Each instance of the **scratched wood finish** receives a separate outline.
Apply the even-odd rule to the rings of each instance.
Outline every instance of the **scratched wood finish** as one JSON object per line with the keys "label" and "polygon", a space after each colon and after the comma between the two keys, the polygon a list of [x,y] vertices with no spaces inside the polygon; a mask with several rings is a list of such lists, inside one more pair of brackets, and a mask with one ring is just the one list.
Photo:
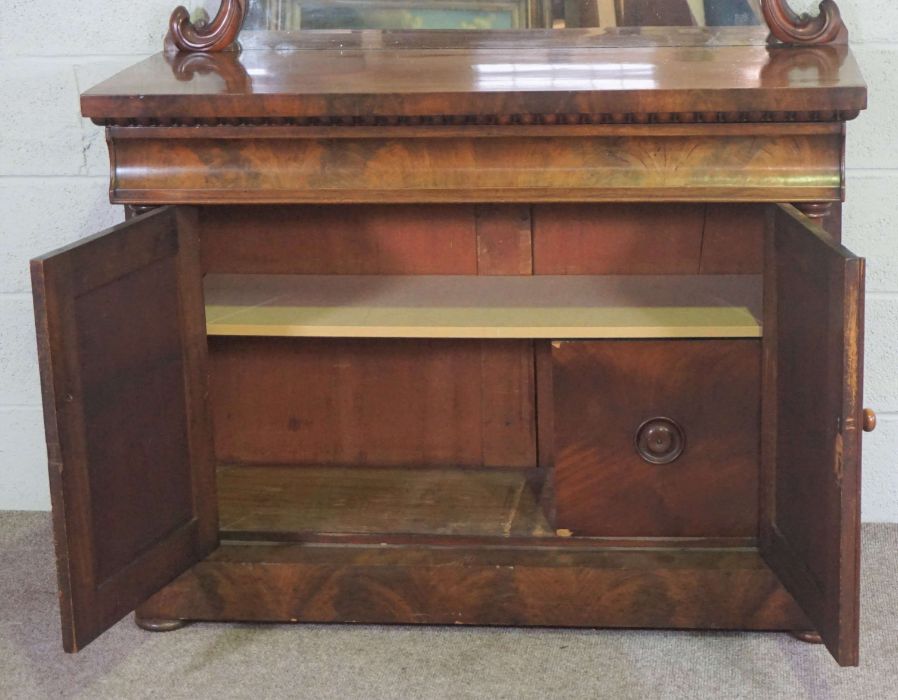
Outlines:
{"label": "scratched wood finish", "polygon": [[197,237],[191,212],[162,209],[32,261],[38,348],[43,389],[64,648],[70,652],[78,650],[133,609],[139,603],[217,545],[217,520],[210,429],[205,403],[205,335]]}
{"label": "scratched wood finish", "polygon": [[527,205],[480,204],[475,208],[477,245],[478,274],[508,276],[525,276],[534,274],[532,232],[533,225],[531,207]]}
{"label": "scratched wood finish", "polygon": [[228,52],[186,62],[158,53],[88,90],[81,98],[82,115],[100,122],[217,118],[253,119],[347,117],[459,117],[537,115],[634,115],[707,114],[730,113],[736,121],[751,120],[751,113],[779,114],[777,121],[787,121],[785,113],[802,113],[804,120],[819,112],[854,115],[866,106],[866,87],[854,58],[847,46],[769,50],[763,46],[694,46],[682,45],[609,47],[576,45],[583,33],[559,33],[546,39],[550,44],[536,50],[530,32],[518,33],[516,46],[489,47],[495,36],[450,32],[448,51],[410,45],[441,33],[412,33],[369,32],[364,49],[347,44],[361,35],[344,32],[329,35],[344,44],[330,48]]}
{"label": "scratched wood finish", "polygon": [[142,617],[168,619],[231,620],[429,624],[524,625],[575,627],[790,630],[806,628],[808,620],[754,550],[582,550],[530,548],[402,547],[328,545],[224,546],[145,602],[138,611]]}
{"label": "scratched wood finish", "polygon": [[240,127],[237,138],[217,139],[213,129],[112,129],[110,145],[112,168],[111,198],[114,203],[333,203],[607,201],[834,201],[842,198],[842,131],[827,124],[811,125],[763,125],[684,127],[645,126],[618,137],[610,126],[606,137],[550,136],[544,131],[488,136],[430,133],[392,137],[375,130],[370,135],[310,138],[298,128],[271,132],[272,127]]}
{"label": "scratched wood finish", "polygon": [[766,247],[765,316],[765,415],[761,534],[762,553],[805,610],[829,650],[841,665],[859,664],[860,480],[862,409],[864,263],[789,206],[771,209]]}
{"label": "scratched wood finish", "polygon": [[224,538],[232,537],[234,533],[268,539],[301,538],[315,534],[377,534],[388,536],[407,534],[459,536],[526,537],[555,535],[538,506],[542,477],[533,471],[503,470],[460,470],[454,467],[413,469],[359,467],[225,466],[218,471],[220,526]]}
{"label": "scratched wood finish", "polygon": [[249,338],[210,337],[210,405],[214,420],[216,457],[226,463],[400,466],[451,466],[534,467],[536,462],[533,365],[527,341],[373,340]]}
{"label": "scratched wood finish", "polygon": [[[579,535],[700,536],[752,536],[757,534],[760,412],[760,342],[748,340],[698,340],[688,341],[553,342],[554,454],[555,525]],[[645,421],[658,417],[673,419],[685,432],[685,452],[672,464],[649,464],[638,454],[635,445],[637,431]]]}

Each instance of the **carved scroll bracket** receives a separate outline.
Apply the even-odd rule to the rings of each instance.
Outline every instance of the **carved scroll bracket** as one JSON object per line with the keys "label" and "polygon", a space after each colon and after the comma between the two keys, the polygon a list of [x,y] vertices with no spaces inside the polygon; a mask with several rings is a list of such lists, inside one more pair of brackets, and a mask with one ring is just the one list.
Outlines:
{"label": "carved scroll bracket", "polygon": [[836,43],[847,43],[847,32],[835,0],[822,0],[819,13],[816,17],[806,14],[799,15],[790,8],[787,0],[761,0],[765,20],[771,31],[772,37],[785,44],[799,44],[806,45]]}
{"label": "carved scroll bracket", "polygon": [[[176,8],[170,19],[170,30],[166,40],[166,51],[205,52],[217,52],[227,50],[235,44],[247,13],[247,0],[223,0],[218,12],[211,22],[191,22],[189,11],[183,5]],[[847,32],[835,0],[821,0],[819,16],[800,15],[790,8],[787,0],[761,0],[763,15],[773,38],[785,44],[812,45],[834,43],[847,43]]]}
{"label": "carved scroll bracket", "polygon": [[191,21],[189,11],[183,6],[176,7],[170,19],[169,32],[165,42],[166,51],[205,52],[218,52],[232,48],[236,43],[237,38],[243,24],[247,9],[247,0],[223,0],[217,14],[211,22],[200,21],[195,24]]}

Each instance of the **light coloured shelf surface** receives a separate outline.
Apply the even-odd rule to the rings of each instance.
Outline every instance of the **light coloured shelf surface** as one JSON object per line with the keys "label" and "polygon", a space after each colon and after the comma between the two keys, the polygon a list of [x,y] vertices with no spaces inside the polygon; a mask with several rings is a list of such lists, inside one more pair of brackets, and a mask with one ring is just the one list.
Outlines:
{"label": "light coloured shelf surface", "polygon": [[752,275],[616,276],[446,276],[252,275],[212,274],[205,278],[207,328],[209,335],[318,337],[409,338],[550,339],[760,337],[761,277]]}

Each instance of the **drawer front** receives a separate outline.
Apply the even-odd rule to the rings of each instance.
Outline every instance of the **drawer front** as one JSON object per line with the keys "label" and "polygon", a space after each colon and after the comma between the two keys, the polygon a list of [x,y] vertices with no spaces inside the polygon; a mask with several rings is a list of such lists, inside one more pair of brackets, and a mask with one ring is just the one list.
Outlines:
{"label": "drawer front", "polygon": [[552,345],[555,462],[554,466],[555,526],[579,536],[752,537],[757,535],[758,501],[761,344],[758,340],[558,341]]}

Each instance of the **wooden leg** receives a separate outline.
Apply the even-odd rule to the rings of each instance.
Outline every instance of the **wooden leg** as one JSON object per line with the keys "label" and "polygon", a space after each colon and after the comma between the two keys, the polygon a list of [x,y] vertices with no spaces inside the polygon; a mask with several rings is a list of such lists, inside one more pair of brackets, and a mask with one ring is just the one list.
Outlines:
{"label": "wooden leg", "polygon": [[815,631],[791,631],[791,636],[803,642],[811,644],[822,644],[823,641],[819,633]]}
{"label": "wooden leg", "polygon": [[188,624],[187,621],[178,619],[159,619],[142,617],[138,612],[135,612],[134,619],[136,625],[141,629],[152,632],[166,632],[180,629]]}

